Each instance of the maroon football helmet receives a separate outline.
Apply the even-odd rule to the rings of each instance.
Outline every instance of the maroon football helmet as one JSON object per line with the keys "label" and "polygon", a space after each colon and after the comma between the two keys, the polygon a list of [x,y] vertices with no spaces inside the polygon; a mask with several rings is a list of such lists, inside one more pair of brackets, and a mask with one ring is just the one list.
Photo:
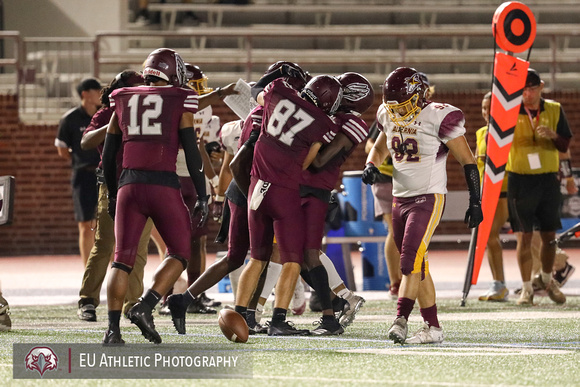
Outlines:
{"label": "maroon football helmet", "polygon": [[371,107],[374,102],[374,92],[371,84],[365,77],[358,73],[352,72],[348,72],[339,76],[338,79],[343,88],[343,97],[340,105],[340,109],[349,112],[355,112],[359,114],[362,114]]}
{"label": "maroon football helmet", "polygon": [[208,87],[207,84],[208,79],[207,77],[198,66],[189,63],[185,63],[187,83],[188,87],[194,90],[200,95],[207,94],[213,91],[213,89]]}
{"label": "maroon football helmet", "polygon": [[430,88],[424,82],[419,72],[413,68],[405,67],[399,67],[389,74],[384,83],[383,88],[383,102],[392,121],[400,126],[408,126],[421,111],[425,104],[426,98],[426,94]]}
{"label": "maroon football helmet", "polygon": [[173,86],[181,87],[185,85],[187,80],[186,75],[185,65],[180,55],[176,51],[166,48],[161,48],[152,52],[147,58],[143,65],[143,77],[154,76],[166,81]]}
{"label": "maroon football helmet", "polygon": [[286,64],[298,70],[303,78],[297,77],[285,77],[285,81],[294,89],[299,91],[303,89],[306,84],[308,80],[308,75],[300,66],[295,63],[287,61],[279,61],[269,66],[264,75],[271,73]]}
{"label": "maroon football helmet", "polygon": [[317,106],[325,112],[325,113],[330,115],[335,113],[340,105],[343,92],[341,84],[336,77],[325,75],[318,75],[320,76],[313,77],[304,87],[301,94],[301,97]]}

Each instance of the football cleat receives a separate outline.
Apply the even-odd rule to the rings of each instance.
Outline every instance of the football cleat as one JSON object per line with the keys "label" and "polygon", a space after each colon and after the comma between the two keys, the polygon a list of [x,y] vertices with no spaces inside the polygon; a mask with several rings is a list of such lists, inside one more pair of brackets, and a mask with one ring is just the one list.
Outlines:
{"label": "football cleat", "polygon": [[10,331],[11,329],[10,309],[8,303],[1,293],[0,294],[0,332],[3,331]]}
{"label": "football cleat", "polygon": [[344,329],[337,319],[333,318],[325,319],[324,316],[318,321],[313,323],[313,325],[319,324],[318,327],[311,331],[311,334],[315,336],[320,336],[339,335],[343,333]]}
{"label": "football cleat", "polygon": [[296,329],[294,325],[291,321],[277,321],[271,320],[268,325],[268,336],[301,336],[310,335],[310,331],[306,329]]}
{"label": "football cleat", "polygon": [[185,324],[186,316],[186,312],[187,308],[184,304],[182,294],[171,294],[167,299],[166,304],[170,312],[173,324],[175,328],[179,334],[186,334],[186,322]]}
{"label": "football cleat", "polygon": [[522,288],[521,293],[520,291],[520,296],[516,303],[523,306],[528,305],[532,307],[533,303],[534,291],[530,292],[525,289]]}
{"label": "football cleat", "polygon": [[152,312],[148,307],[141,302],[139,302],[131,308],[127,314],[131,322],[139,327],[144,337],[151,342],[158,344],[162,342],[161,338],[159,334],[155,329]]}
{"label": "football cleat", "polygon": [[503,282],[499,281],[493,281],[491,286],[489,290],[484,294],[479,297],[479,301],[507,301],[508,295],[509,295],[509,291]]}
{"label": "football cleat", "polygon": [[85,304],[87,305],[80,306],[77,311],[78,318],[83,321],[91,322],[95,322],[97,321],[96,312],[95,306],[91,304]]}
{"label": "football cleat", "polygon": [[551,300],[558,304],[562,304],[566,302],[566,297],[560,290],[558,284],[555,280],[551,278],[547,284],[543,282],[541,273],[539,273],[533,278],[532,283],[541,290],[545,290]]}
{"label": "football cleat", "polygon": [[553,272],[553,278],[558,282],[560,287],[563,287],[575,271],[575,268],[567,262],[566,261],[566,265],[563,269],[556,271]]}
{"label": "football cleat", "polygon": [[347,301],[347,306],[344,311],[339,318],[340,325],[345,328],[352,324],[358,312],[365,302],[365,300],[363,297],[353,294]]}
{"label": "football cleat", "polygon": [[124,345],[125,343],[121,336],[120,330],[118,329],[114,329],[114,330],[109,328],[105,333],[102,343],[103,345],[112,346],[117,346]]}
{"label": "football cleat", "polygon": [[203,304],[208,307],[213,307],[213,308],[221,306],[223,304],[219,301],[217,301],[214,299],[209,298],[205,293],[205,291],[198,296],[198,298],[200,298]]}
{"label": "football cleat", "polygon": [[397,317],[388,331],[388,338],[394,341],[394,343],[404,344],[406,340],[408,329],[407,324],[407,320],[403,317]]}
{"label": "football cleat", "polygon": [[400,282],[396,282],[398,283],[394,283],[389,286],[389,292],[392,300],[398,300],[400,284]]}
{"label": "football cleat", "polygon": [[187,313],[194,314],[216,314],[217,310],[213,308],[206,306],[199,297],[194,299],[192,303],[188,305],[187,309]]}
{"label": "football cleat", "polygon": [[429,327],[425,322],[422,327],[415,333],[415,335],[407,340],[406,343],[411,344],[430,344],[439,343],[443,342],[444,337],[443,332],[441,327],[437,328],[433,326]]}

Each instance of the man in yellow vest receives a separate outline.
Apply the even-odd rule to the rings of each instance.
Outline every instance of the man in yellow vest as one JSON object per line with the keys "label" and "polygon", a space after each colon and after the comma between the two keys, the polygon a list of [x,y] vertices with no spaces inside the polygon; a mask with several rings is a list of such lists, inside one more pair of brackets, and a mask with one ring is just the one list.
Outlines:
{"label": "man in yellow vest", "polygon": [[542,270],[533,280],[541,289],[545,289],[552,300],[560,305],[567,299],[551,276],[555,256],[556,246],[549,243],[555,239],[556,230],[561,229],[560,214],[561,193],[558,176],[559,166],[559,152],[567,152],[572,134],[562,107],[558,102],[542,99],[541,94],[545,84],[536,70],[529,69],[523,93],[523,98],[506,169],[508,173],[508,204],[512,228],[517,236],[517,256],[523,283],[518,305],[533,305],[531,241],[534,228],[539,230],[542,241],[541,254]]}

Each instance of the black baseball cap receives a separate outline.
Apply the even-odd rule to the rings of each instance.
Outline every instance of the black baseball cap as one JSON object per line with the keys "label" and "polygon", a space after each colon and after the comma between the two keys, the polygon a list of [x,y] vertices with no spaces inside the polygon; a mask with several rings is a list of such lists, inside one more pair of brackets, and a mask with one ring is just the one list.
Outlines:
{"label": "black baseball cap", "polygon": [[83,91],[94,90],[101,90],[102,87],[100,81],[95,78],[86,78],[81,81],[77,86],[77,91],[80,97]]}
{"label": "black baseball cap", "polygon": [[541,83],[541,79],[539,73],[535,70],[529,67],[526,80],[525,87],[532,87],[539,86]]}

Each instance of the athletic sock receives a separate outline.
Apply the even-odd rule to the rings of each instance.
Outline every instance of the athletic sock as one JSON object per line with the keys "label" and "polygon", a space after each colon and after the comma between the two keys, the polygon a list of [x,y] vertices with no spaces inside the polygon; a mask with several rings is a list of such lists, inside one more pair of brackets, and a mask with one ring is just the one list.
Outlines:
{"label": "athletic sock", "polygon": [[281,272],[282,268],[282,264],[271,262],[269,262],[267,270],[266,276],[260,297],[261,297],[267,300],[272,292],[277,282]]}
{"label": "athletic sock", "polygon": [[546,285],[550,282],[552,275],[551,273],[544,273],[542,269],[541,274],[541,276],[542,282]]}
{"label": "athletic sock", "polygon": [[312,278],[309,273],[308,269],[301,269],[300,276],[306,283],[308,285],[312,288],[314,289]]}
{"label": "athletic sock", "polygon": [[325,267],[321,265],[315,267],[308,272],[311,278],[313,287],[319,297],[320,303],[323,310],[332,309],[332,305],[328,280],[328,276]]}
{"label": "athletic sock", "polygon": [[529,293],[533,293],[533,290],[532,281],[524,281],[522,285],[522,289],[527,291]]}
{"label": "athletic sock", "polygon": [[247,307],[243,307],[243,306],[236,305],[234,308],[235,311],[240,314],[245,318],[246,318],[247,314]]}
{"label": "athletic sock", "polygon": [[420,308],[420,312],[425,322],[429,327],[433,326],[437,328],[439,328],[440,327],[437,316],[437,307],[435,303],[434,305],[428,308]]}
{"label": "athletic sock", "polygon": [[397,317],[404,317],[407,321],[413,309],[415,302],[415,300],[408,299],[408,298],[401,297],[398,299],[397,306]]}
{"label": "athletic sock", "polygon": [[344,283],[337,271],[333,263],[329,257],[324,253],[320,251],[319,258],[320,260],[326,270],[328,278],[329,285],[332,290]]}
{"label": "athletic sock", "polygon": [[272,321],[275,322],[282,322],[286,320],[286,318],[287,310],[283,308],[274,308],[272,317]]}
{"label": "athletic sock", "polygon": [[143,304],[148,306],[151,310],[155,307],[161,298],[161,295],[154,290],[153,289],[149,289],[142,298],[142,302]]}
{"label": "athletic sock", "polygon": [[354,293],[347,288],[345,288],[336,293],[337,296],[346,300],[350,302],[349,299],[353,299],[352,298],[354,295]]}
{"label": "athletic sock", "polygon": [[120,320],[122,312],[121,310],[110,310],[108,311],[109,329],[112,329],[119,330],[120,324]]}

